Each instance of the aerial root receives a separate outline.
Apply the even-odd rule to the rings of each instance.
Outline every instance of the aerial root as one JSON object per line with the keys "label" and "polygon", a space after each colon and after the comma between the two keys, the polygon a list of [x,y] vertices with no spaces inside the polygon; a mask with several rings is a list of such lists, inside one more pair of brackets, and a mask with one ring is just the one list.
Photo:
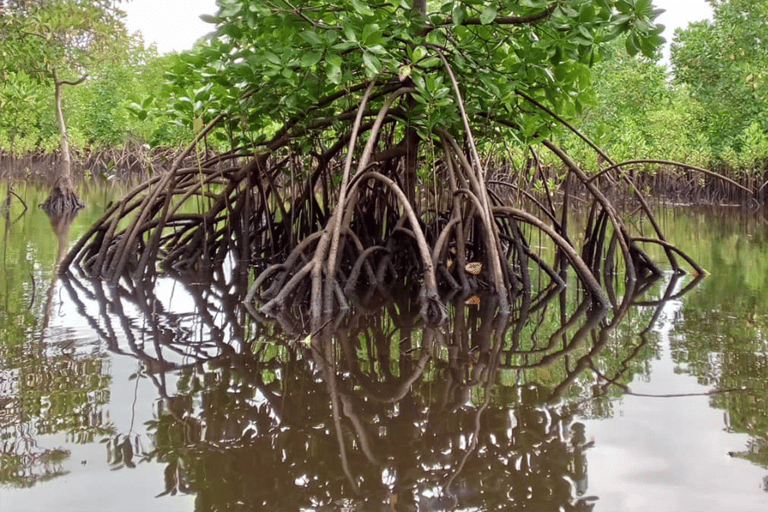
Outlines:
{"label": "aerial root", "polygon": [[[255,158],[250,151],[246,163],[222,168],[222,163],[244,157],[243,150],[194,167],[182,168],[178,158],[170,172],[151,178],[113,205],[68,254],[60,268],[76,265],[92,276],[115,282],[127,274],[135,277],[151,274],[159,268],[200,272],[222,272],[226,262],[233,262],[237,269],[255,272],[253,283],[242,292],[246,306],[260,314],[311,319],[313,331],[329,316],[353,307],[363,309],[388,295],[388,284],[401,283],[419,300],[423,322],[437,325],[447,317],[440,290],[468,295],[481,292],[502,311],[508,311],[518,295],[547,294],[568,284],[566,270],[571,267],[596,306],[606,307],[613,295],[602,288],[619,273],[630,283],[661,271],[638,244],[655,243],[664,249],[672,268],[679,269],[674,256],[680,256],[700,274],[704,272],[693,260],[665,240],[645,201],[637,194],[642,210],[656,230],[656,238],[633,237],[611,201],[582,169],[560,148],[549,141],[541,142],[561,161],[566,171],[563,203],[554,202],[555,190],[547,189],[543,198],[523,175],[493,180],[479,157],[456,79],[448,68],[464,128],[461,144],[450,132],[436,127],[422,147],[432,143],[434,187],[410,188],[407,173],[420,144],[403,135],[404,109],[392,105],[415,92],[411,87],[390,86],[377,99],[384,104],[377,110],[366,108],[376,81],[369,84],[357,111],[344,111],[345,121],[356,115],[352,129],[309,159],[292,152],[288,131],[280,131]],[[590,210],[584,234],[569,233],[570,197],[583,201]],[[548,262],[530,241],[549,239],[556,252]],[[535,152],[531,149],[542,182],[547,180]],[[632,186],[631,180],[619,176],[610,183]],[[362,151],[358,147],[364,134],[368,138]]]}

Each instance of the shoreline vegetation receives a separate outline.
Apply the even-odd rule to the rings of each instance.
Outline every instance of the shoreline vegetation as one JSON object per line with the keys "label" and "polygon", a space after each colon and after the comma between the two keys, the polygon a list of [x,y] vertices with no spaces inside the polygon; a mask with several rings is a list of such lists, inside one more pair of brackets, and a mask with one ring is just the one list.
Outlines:
{"label": "shoreline vegetation", "polygon": [[[693,170],[677,163],[651,160],[647,163],[639,162],[624,166],[634,183],[647,199],[655,203],[681,205],[758,207],[764,205],[768,199],[768,171],[761,177],[738,172],[733,179],[705,170]],[[182,150],[171,148],[149,148],[145,146],[130,149],[77,152],[73,155],[72,171],[74,183],[87,182],[131,186],[157,175],[165,174]],[[59,153],[33,153],[22,156],[13,156],[0,152],[0,179],[11,182],[28,181],[47,186],[52,184],[61,159]],[[545,199],[548,191],[553,199],[562,198],[565,181],[561,179],[567,169],[544,166],[525,183],[532,196],[539,200]],[[489,169],[488,185],[502,193],[504,187],[512,183],[511,177],[519,175],[515,162],[502,162],[493,163]],[[207,166],[223,156],[209,150],[207,154],[197,154],[185,157],[184,167]],[[588,174],[605,185],[611,181],[601,179],[607,165],[603,164],[598,172]],[[424,184],[421,188],[430,189],[432,184]],[[616,197],[617,202],[621,204],[621,197]],[[631,192],[624,202],[631,199]]]}

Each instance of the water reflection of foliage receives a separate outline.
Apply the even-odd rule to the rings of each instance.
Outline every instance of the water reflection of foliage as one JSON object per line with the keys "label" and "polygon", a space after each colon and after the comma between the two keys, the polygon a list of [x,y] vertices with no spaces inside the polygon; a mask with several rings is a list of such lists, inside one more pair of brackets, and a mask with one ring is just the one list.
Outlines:
{"label": "water reflection of foliage", "polygon": [[[702,331],[714,334],[722,331],[722,327],[728,328],[728,335],[735,334],[738,340],[750,339],[759,341],[760,335],[768,329],[768,295],[763,292],[768,286],[768,274],[764,271],[768,263],[768,253],[765,249],[768,238],[768,230],[765,229],[768,211],[764,209],[759,216],[752,211],[745,212],[731,209],[708,211],[703,216],[700,211],[674,213],[678,216],[677,224],[671,220],[667,222],[677,230],[671,235],[683,239],[695,257],[704,264],[717,278],[707,280],[687,301],[686,314],[692,325],[704,322]],[[684,217],[682,223],[678,217]]]}
{"label": "water reflection of foliage", "polygon": [[[47,224],[29,218],[41,215],[37,210],[11,219],[10,208],[3,217],[2,245],[3,255],[0,279],[0,420],[0,483],[20,487],[26,487],[64,475],[63,463],[69,456],[69,451],[59,448],[44,448],[38,444],[38,436],[65,431],[68,442],[89,443],[111,431],[111,426],[104,416],[103,407],[109,400],[107,388],[109,371],[104,355],[80,345],[80,341],[69,332],[49,332],[47,328],[53,312],[57,280],[54,268],[55,262],[40,255],[62,253],[73,217],[50,219],[56,237],[50,237],[50,227],[44,227],[48,232],[41,236],[37,231]],[[58,245],[58,251],[47,245],[52,241]]]}
{"label": "water reflection of foliage", "polygon": [[[147,424],[153,447],[139,449],[138,438],[118,437],[109,440],[110,454],[128,448],[128,455],[165,463],[165,486],[159,494],[196,493],[198,509],[349,510],[452,510],[459,506],[487,510],[591,510],[592,498],[587,496],[586,451],[590,445],[575,415],[610,416],[607,397],[644,370],[641,359],[654,355],[645,337],[631,344],[618,328],[628,321],[635,333],[650,329],[664,300],[646,303],[642,314],[627,315],[637,296],[628,289],[612,312],[595,314],[564,291],[549,290],[534,298],[521,297],[511,314],[500,315],[494,303],[487,300],[474,307],[457,300],[450,308],[451,323],[439,329],[421,327],[415,300],[384,303],[383,314],[347,314],[307,337],[294,320],[269,325],[248,321],[236,305],[246,286],[244,275],[228,280],[214,275],[212,280],[177,280],[194,302],[194,312],[173,313],[154,294],[156,284],[123,280],[117,288],[106,288],[102,283],[65,279],[63,284],[83,315],[114,352],[136,357],[160,393],[154,420]],[[87,316],[86,300],[99,303],[99,318]],[[168,389],[167,378],[173,371],[179,378],[174,391]],[[663,296],[671,297],[673,282]]]}
{"label": "water reflection of foliage", "polygon": [[[687,297],[685,309],[680,312],[670,339],[673,358],[679,370],[695,377],[699,383],[712,388],[711,406],[725,411],[726,428],[729,432],[749,434],[750,438],[744,449],[730,454],[768,469],[768,293],[768,276],[764,270],[768,265],[766,218],[767,210],[748,212],[730,209],[708,210],[705,217],[700,211],[676,212],[677,222],[669,222],[669,226],[681,226],[680,231],[668,233],[677,240],[682,240],[693,256],[714,274]],[[678,218],[684,215],[685,223]],[[768,479],[765,487],[768,492]]]}
{"label": "water reflection of foliage", "polygon": [[31,487],[35,484],[48,481],[60,476],[65,475],[69,472],[64,470],[62,464],[70,455],[69,451],[61,449],[39,449],[36,443],[32,444],[20,452],[16,450],[0,453],[0,482],[17,487]]}

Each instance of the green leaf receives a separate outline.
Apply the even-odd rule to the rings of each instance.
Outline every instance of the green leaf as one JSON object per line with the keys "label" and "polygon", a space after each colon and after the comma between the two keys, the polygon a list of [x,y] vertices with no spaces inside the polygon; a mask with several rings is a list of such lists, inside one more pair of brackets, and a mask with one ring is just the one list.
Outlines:
{"label": "green leaf", "polygon": [[332,53],[330,53],[326,55],[326,59],[325,60],[328,65],[337,67],[341,67],[343,61],[341,56],[338,54]]}
{"label": "green leaf", "polygon": [[326,67],[326,75],[329,81],[334,84],[340,84],[342,77],[342,69],[341,71],[342,60],[341,56],[337,54],[328,54],[325,59]]}
{"label": "green leaf", "polygon": [[349,0],[355,12],[363,16],[374,16],[374,11],[367,5],[359,0]]}
{"label": "green leaf", "polygon": [[594,20],[596,15],[596,11],[594,7],[591,3],[587,3],[580,9],[579,20],[580,23],[589,23]]}
{"label": "green leaf", "polygon": [[464,5],[460,3],[456,3],[453,9],[452,14],[452,21],[454,26],[458,26],[462,24],[466,16],[466,9]]}
{"label": "green leaf", "polygon": [[637,14],[640,16],[646,15],[652,11],[652,4],[651,0],[636,0],[635,9]]}
{"label": "green leaf", "polygon": [[323,41],[320,37],[315,31],[311,30],[304,30],[298,35],[304,40],[311,45],[317,45],[319,46],[323,44]]}
{"label": "green leaf", "polygon": [[342,30],[344,34],[348,41],[353,42],[358,42],[358,36],[357,32],[358,28],[351,20],[346,20],[342,25]]}
{"label": "green leaf", "polygon": [[557,81],[563,81],[570,70],[572,66],[568,63],[564,63],[566,64],[555,66],[554,69],[554,76]]}
{"label": "green leaf", "polygon": [[310,51],[303,54],[300,60],[300,65],[303,67],[309,67],[313,66],[318,63],[321,59],[323,54],[321,51]]}
{"label": "green leaf", "polygon": [[579,25],[578,28],[579,33],[588,41],[588,44],[591,44],[593,40],[593,36],[583,25]]}
{"label": "green leaf", "polygon": [[533,8],[540,8],[544,6],[549,3],[549,0],[520,0],[520,5],[524,7]]}
{"label": "green leaf", "polygon": [[201,14],[199,17],[203,22],[211,24],[216,24],[219,22],[219,18],[215,16],[207,14]]}
{"label": "green leaf", "polygon": [[495,19],[497,15],[498,11],[496,7],[490,6],[482,11],[480,15],[480,20],[483,25],[491,24]]}
{"label": "green leaf", "polygon": [[642,54],[648,58],[652,58],[657,48],[648,38],[640,38],[641,48]]}
{"label": "green leaf", "polygon": [[363,30],[362,40],[364,45],[370,47],[379,45],[382,39],[382,32],[377,24],[371,24],[365,26]]}
{"label": "green leaf", "polygon": [[265,55],[264,55],[269,62],[276,65],[282,65],[281,59],[280,58],[277,54],[270,52],[266,52]]}
{"label": "green leaf", "polygon": [[625,43],[625,47],[630,56],[634,56],[638,54],[640,50],[639,45],[636,34],[633,29],[630,33],[626,39]]}
{"label": "green leaf", "polygon": [[423,60],[419,63],[421,67],[427,68],[442,67],[442,62],[439,57],[429,57],[428,59],[424,60]]}
{"label": "green leaf", "polygon": [[377,55],[382,56],[386,55],[387,53],[386,49],[381,45],[374,45],[366,48],[366,50]]}
{"label": "green leaf", "polygon": [[363,52],[363,61],[365,65],[366,69],[366,74],[371,77],[378,75],[381,69],[381,63],[379,59],[373,54],[368,52]]}
{"label": "green leaf", "polygon": [[427,51],[424,47],[420,46],[412,47],[409,46],[406,51],[409,58],[412,63],[417,63],[423,59],[427,55]]}
{"label": "green leaf", "polygon": [[632,4],[626,0],[620,0],[616,2],[616,9],[623,14],[627,14],[628,15],[632,13],[634,9]]}

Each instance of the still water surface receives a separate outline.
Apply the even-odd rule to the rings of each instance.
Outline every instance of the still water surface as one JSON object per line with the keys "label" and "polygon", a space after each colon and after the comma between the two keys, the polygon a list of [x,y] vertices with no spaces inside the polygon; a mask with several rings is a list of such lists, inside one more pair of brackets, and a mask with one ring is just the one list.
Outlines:
{"label": "still water surface", "polygon": [[[449,510],[686,511],[768,511],[768,338],[768,230],[764,213],[667,209],[661,216],[667,235],[713,274],[690,287],[692,276],[667,276],[634,297],[632,307],[595,318],[569,293],[523,301],[509,318],[495,317],[493,304],[451,304],[451,323],[436,331],[419,327],[415,302],[388,303],[382,312],[362,312],[330,326],[310,342],[289,325],[257,323],[237,305],[243,285],[229,276],[174,276],[147,283],[125,281],[113,287],[76,276],[53,277],[61,242],[71,245],[101,213],[114,192],[97,188],[81,192],[88,204],[66,232],[33,206],[25,214],[16,200],[0,223],[3,257],[0,284],[0,511],[103,510],[445,511]],[[29,206],[41,203],[46,191],[16,186]]]}

